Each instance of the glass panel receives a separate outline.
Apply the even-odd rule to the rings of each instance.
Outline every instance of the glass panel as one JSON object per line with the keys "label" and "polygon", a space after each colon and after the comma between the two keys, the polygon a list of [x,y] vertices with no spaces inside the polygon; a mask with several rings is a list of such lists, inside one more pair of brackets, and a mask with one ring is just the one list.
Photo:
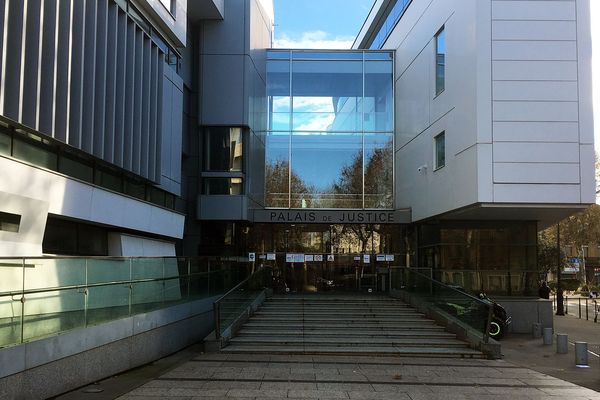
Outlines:
{"label": "glass panel", "polygon": [[78,253],[81,254],[93,256],[104,256],[108,255],[108,239],[106,230],[102,228],[90,225],[78,225]]}
{"label": "glass panel", "polygon": [[[0,296],[0,347],[5,345],[17,343],[21,343],[21,326],[22,304],[20,301],[21,295],[15,295],[13,296]],[[11,260],[5,259],[0,261],[0,292],[21,292],[23,288],[23,260]]]}
{"label": "glass panel", "polygon": [[243,195],[243,182],[242,178],[203,178],[204,184],[204,195]]}
{"label": "glass panel", "polygon": [[[266,207],[278,207],[289,208],[289,165],[290,137],[289,133],[269,133],[266,138],[266,169],[265,173],[266,185]],[[292,179],[293,184],[298,185],[299,180],[297,176],[293,176]]]}
{"label": "glass panel", "polygon": [[59,159],[59,172],[60,172],[68,176],[88,182],[93,182],[94,171],[92,166],[85,163],[73,157],[62,155]]}
{"label": "glass panel", "polygon": [[385,60],[392,61],[393,59],[393,52],[386,52],[382,51],[372,52],[366,51],[365,54],[365,60]]}
{"label": "glass panel", "polygon": [[362,62],[352,61],[293,61],[293,85],[292,89],[293,101],[293,129],[300,131],[358,131],[362,129],[360,104],[363,92]]}
{"label": "glass panel", "polygon": [[6,132],[0,131],[0,155],[11,156],[11,138],[10,134]]}
{"label": "glass panel", "polygon": [[146,196],[145,190],[146,186],[144,182],[140,181],[136,181],[131,179],[125,179],[124,184],[124,193],[130,196],[140,199],[144,200]]}
{"label": "glass panel", "polygon": [[199,299],[204,298],[209,296],[209,278],[207,270],[207,264],[205,260],[195,259],[190,259],[190,275],[189,285],[190,299]]}
{"label": "glass panel", "polygon": [[290,129],[291,94],[290,85],[290,61],[269,61],[267,65],[267,93],[269,105],[269,113],[268,130],[286,131]]}
{"label": "glass panel", "polygon": [[289,59],[290,57],[290,51],[282,51],[268,50],[267,53],[267,57],[270,59]]}
{"label": "glass panel", "polygon": [[107,170],[99,168],[96,171],[95,176],[94,183],[107,189],[118,192],[122,192],[122,178],[120,174],[116,171]]}
{"label": "glass panel", "polygon": [[51,152],[46,149],[17,137],[15,137],[13,144],[13,155],[14,157],[41,167],[53,170],[57,170],[57,156],[55,153]]}
{"label": "glass panel", "polygon": [[365,193],[365,208],[393,208],[393,134],[365,134],[364,138],[365,154],[365,175],[364,179],[365,185],[364,189]]}
{"label": "glass panel", "polygon": [[[130,289],[128,283],[118,283],[105,286],[92,287],[88,289],[88,305],[87,324],[92,325],[125,317],[129,315]],[[130,264],[129,260],[112,260],[88,259],[88,284],[101,283],[108,283],[122,281],[129,281],[130,277]]]}
{"label": "glass panel", "polygon": [[435,163],[435,167],[436,169],[445,166],[445,134],[443,133],[435,137],[435,150],[436,154]]}
{"label": "glass panel", "polygon": [[160,189],[157,188],[153,186],[148,186],[146,193],[147,198],[147,202],[148,201],[160,206],[164,206],[165,204],[166,193]]}
{"label": "glass panel", "polygon": [[394,110],[393,89],[393,62],[374,61],[365,63],[365,88],[364,111],[364,131],[370,131],[389,132],[393,131],[393,114]]}
{"label": "glass panel", "polygon": [[322,133],[294,132],[292,138],[292,193],[291,208],[362,208],[363,165],[362,148],[362,135],[353,133],[327,134]]}
{"label": "glass panel", "polygon": [[24,318],[23,341],[26,341],[85,326],[85,291],[78,289],[67,289],[69,290],[52,291],[27,295],[27,300],[24,305]]}
{"label": "glass panel", "polygon": [[311,51],[293,50],[293,59],[314,59],[343,60],[363,60],[363,51]]}
{"label": "glass panel", "polygon": [[67,258],[63,259],[29,259],[25,261],[25,290],[49,288],[55,288],[67,286],[85,285],[86,281],[86,260],[78,258]]}
{"label": "glass panel", "polygon": [[445,58],[446,52],[445,35],[445,31],[442,27],[442,29],[436,36],[436,96],[445,90]]}
{"label": "glass panel", "polygon": [[205,128],[206,169],[208,171],[236,171],[241,172],[243,168],[243,153],[242,132],[241,128],[215,127]]}

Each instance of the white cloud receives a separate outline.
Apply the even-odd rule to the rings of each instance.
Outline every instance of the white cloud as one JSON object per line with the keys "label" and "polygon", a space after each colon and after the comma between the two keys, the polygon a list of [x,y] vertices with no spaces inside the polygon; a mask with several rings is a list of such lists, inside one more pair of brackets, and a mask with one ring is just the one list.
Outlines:
{"label": "white cloud", "polygon": [[275,35],[277,36],[274,42],[274,47],[277,48],[304,49],[350,49],[354,41],[354,37],[348,36],[338,36],[332,37],[329,33],[322,31],[311,31],[309,32],[305,32],[299,37],[291,37],[287,34]]}

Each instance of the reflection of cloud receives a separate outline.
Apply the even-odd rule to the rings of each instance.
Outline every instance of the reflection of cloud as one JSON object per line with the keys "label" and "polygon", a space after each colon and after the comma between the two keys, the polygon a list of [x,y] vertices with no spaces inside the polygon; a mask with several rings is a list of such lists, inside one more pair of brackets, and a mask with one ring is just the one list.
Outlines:
{"label": "reflection of cloud", "polygon": [[274,39],[274,48],[286,48],[295,49],[299,48],[306,49],[350,49],[353,43],[354,38],[350,36],[341,36],[331,37],[329,33],[322,31],[313,31],[309,32],[304,32],[300,38],[292,38],[284,33],[278,38]]}
{"label": "reflection of cloud", "polygon": [[318,112],[333,113],[334,111],[332,97],[294,97],[293,102],[293,106],[294,112]]}
{"label": "reflection of cloud", "polygon": [[327,131],[331,126],[335,119],[335,114],[294,114],[294,131]]}

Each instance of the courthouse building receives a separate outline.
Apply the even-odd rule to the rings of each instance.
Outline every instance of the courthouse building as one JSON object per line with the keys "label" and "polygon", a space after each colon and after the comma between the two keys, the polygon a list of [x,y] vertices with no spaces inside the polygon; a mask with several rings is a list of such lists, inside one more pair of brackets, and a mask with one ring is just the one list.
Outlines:
{"label": "courthouse building", "polygon": [[272,266],[292,291],[352,290],[387,290],[389,265],[432,269],[436,279],[500,295],[528,295],[537,293],[537,232],[595,202],[590,19],[590,0],[376,0],[350,50],[272,49],[273,4],[257,0],[1,0],[0,11],[0,256],[80,255],[85,256],[186,256],[255,257],[256,262]]}

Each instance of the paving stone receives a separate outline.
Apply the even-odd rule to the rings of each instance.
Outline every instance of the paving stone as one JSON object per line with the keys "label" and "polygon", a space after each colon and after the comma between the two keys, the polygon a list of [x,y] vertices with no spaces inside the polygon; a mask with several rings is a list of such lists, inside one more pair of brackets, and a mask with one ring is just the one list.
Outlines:
{"label": "paving stone", "polygon": [[253,398],[261,397],[266,398],[271,398],[276,397],[287,398],[287,390],[282,390],[264,389],[266,390],[258,389],[250,389],[246,390],[242,389],[231,389],[227,394],[228,397]]}

